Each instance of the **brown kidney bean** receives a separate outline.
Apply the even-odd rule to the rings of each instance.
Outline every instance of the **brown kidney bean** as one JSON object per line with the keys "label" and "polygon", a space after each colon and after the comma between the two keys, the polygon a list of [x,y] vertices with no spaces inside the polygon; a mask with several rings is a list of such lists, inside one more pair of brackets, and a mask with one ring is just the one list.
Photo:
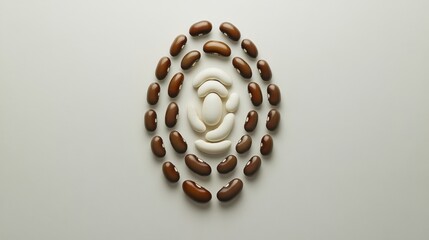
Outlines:
{"label": "brown kidney bean", "polygon": [[250,57],[255,58],[258,56],[258,51],[256,46],[251,40],[247,39],[243,39],[241,43],[241,47],[245,53],[247,53]]}
{"label": "brown kidney bean", "polygon": [[200,60],[201,56],[200,52],[196,50],[194,50],[189,52],[183,57],[183,58],[181,62],[181,67],[183,70],[187,70],[194,66],[199,60]]}
{"label": "brown kidney bean", "polygon": [[150,105],[154,105],[158,103],[160,92],[160,85],[157,83],[151,83],[148,88],[147,93],[147,101]]}
{"label": "brown kidney bean", "polygon": [[206,189],[193,181],[189,180],[185,180],[182,185],[182,188],[186,195],[195,201],[202,203],[205,203],[210,201],[212,197],[211,193]]}
{"label": "brown kidney bean", "polygon": [[185,157],[185,162],[189,169],[198,174],[203,176],[207,176],[211,174],[211,168],[209,164],[202,160],[197,157],[196,155],[192,154],[187,154]]}
{"label": "brown kidney bean", "polygon": [[182,86],[184,79],[184,74],[180,72],[179,72],[175,74],[170,81],[168,88],[168,95],[172,98],[173,98],[177,97],[182,87]]}
{"label": "brown kidney bean", "polygon": [[279,104],[281,100],[281,95],[280,90],[278,86],[274,84],[270,84],[267,86],[267,90],[268,100],[272,106],[273,104],[274,106]]}
{"label": "brown kidney bean", "polygon": [[266,60],[259,60],[257,63],[257,67],[261,77],[264,81],[268,81],[271,80],[272,76],[271,68],[270,67]]}
{"label": "brown kidney bean", "polygon": [[154,136],[151,141],[151,148],[154,155],[158,157],[164,157],[166,153],[165,147],[164,146],[163,139],[159,136]]}
{"label": "brown kidney bean", "polygon": [[260,151],[262,155],[268,155],[272,152],[273,146],[273,140],[271,136],[267,134],[262,137],[260,145]]}
{"label": "brown kidney bean", "polygon": [[241,35],[241,34],[238,28],[231,23],[227,22],[225,22],[221,24],[219,28],[221,32],[229,38],[234,41],[238,41],[240,39]]}
{"label": "brown kidney bean", "polygon": [[147,131],[155,131],[157,127],[157,114],[153,109],[149,109],[145,114],[144,120],[145,124],[145,127]]}
{"label": "brown kidney bean", "polygon": [[187,144],[185,140],[181,134],[177,131],[171,131],[169,135],[170,142],[172,146],[177,153],[185,153],[187,150]]}
{"label": "brown kidney bean", "polygon": [[235,197],[242,191],[243,187],[243,183],[240,179],[236,178],[232,180],[218,191],[217,196],[218,200],[219,200],[223,202],[228,201],[234,198]]}
{"label": "brown kidney bean", "polygon": [[179,113],[179,109],[177,104],[175,102],[171,102],[168,106],[166,110],[165,118],[165,122],[166,126],[170,128],[176,126],[174,125],[178,122],[177,121]]}
{"label": "brown kidney bean", "polygon": [[157,79],[159,80],[163,80],[167,75],[170,69],[171,63],[170,59],[167,57],[162,57],[159,61],[156,68],[155,74]]}
{"label": "brown kidney bean", "polygon": [[251,148],[252,142],[252,138],[247,134],[246,134],[242,136],[236,145],[236,151],[241,154],[246,152]]}
{"label": "brown kidney bean", "polygon": [[253,105],[256,106],[258,106],[262,104],[263,100],[262,92],[260,87],[257,83],[253,82],[250,82],[248,85],[248,90],[249,96]]}
{"label": "brown kidney bean", "polygon": [[237,71],[243,78],[250,79],[252,76],[252,71],[250,67],[246,61],[239,57],[234,57],[232,61],[232,63],[234,67]]}
{"label": "brown kidney bean", "polygon": [[170,53],[172,57],[179,55],[181,51],[185,46],[187,42],[187,38],[185,35],[181,34],[176,37],[172,43],[170,49]]}
{"label": "brown kidney bean", "polygon": [[259,169],[261,166],[261,159],[260,157],[255,155],[256,156],[251,157],[251,158],[246,164],[243,170],[243,173],[247,176],[251,176],[255,174]]}
{"label": "brown kidney bean", "polygon": [[258,113],[256,111],[252,110],[248,112],[247,116],[245,121],[244,128],[247,132],[251,132],[256,128],[258,121]]}
{"label": "brown kidney bean", "polygon": [[280,112],[275,109],[271,109],[268,114],[267,116],[266,123],[266,128],[271,131],[272,131],[276,130],[280,122],[281,116],[280,117]]}
{"label": "brown kidney bean", "polygon": [[176,182],[180,179],[180,175],[177,169],[174,164],[168,161],[162,165],[162,170],[164,175],[168,181],[172,182]]}
{"label": "brown kidney bean", "polygon": [[230,155],[228,156],[218,164],[217,169],[219,173],[224,174],[230,172],[235,168],[237,164],[237,160],[236,156],[232,155]]}
{"label": "brown kidney bean", "polygon": [[191,26],[189,30],[189,34],[194,37],[199,36],[201,36],[209,33],[212,29],[212,24],[208,21],[202,21],[195,23]]}
{"label": "brown kidney bean", "polygon": [[203,47],[203,51],[206,53],[213,54],[221,55],[222,56],[229,57],[231,54],[231,50],[229,46],[226,43],[219,41],[210,40],[205,43]]}

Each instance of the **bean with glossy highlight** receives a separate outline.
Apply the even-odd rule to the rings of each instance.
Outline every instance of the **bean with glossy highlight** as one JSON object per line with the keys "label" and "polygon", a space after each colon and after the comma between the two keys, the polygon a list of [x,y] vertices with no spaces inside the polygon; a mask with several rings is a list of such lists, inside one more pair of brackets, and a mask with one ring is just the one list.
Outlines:
{"label": "bean with glossy highlight", "polygon": [[172,43],[170,49],[170,55],[174,57],[175,56],[179,55],[182,50],[185,46],[187,42],[187,38],[185,35],[181,34],[176,37]]}
{"label": "bean with glossy highlight", "polygon": [[239,57],[234,57],[232,61],[232,63],[234,67],[241,76],[246,79],[250,79],[252,76],[252,71],[250,67],[246,61]]}
{"label": "bean with glossy highlight", "polygon": [[260,151],[262,155],[268,155],[272,152],[273,146],[273,140],[271,136],[267,134],[262,137],[260,145]]}
{"label": "bean with glossy highlight", "polygon": [[241,154],[246,152],[251,148],[252,142],[252,138],[247,134],[246,134],[242,136],[236,145],[236,151]]}
{"label": "bean with glossy highlight", "polygon": [[190,28],[189,30],[189,34],[194,37],[199,36],[201,36],[209,33],[212,29],[212,24],[208,21],[204,20],[193,24]]}
{"label": "bean with glossy highlight", "polygon": [[185,194],[196,202],[205,203],[210,201],[212,197],[211,193],[205,188],[190,180],[185,180],[182,185],[182,188]]}
{"label": "bean with glossy highlight", "polygon": [[280,90],[278,86],[274,84],[269,84],[267,87],[267,92],[268,100],[270,104],[275,106],[279,104],[281,100],[281,95]]}
{"label": "bean with glossy highlight", "polygon": [[182,58],[181,64],[181,68],[184,70],[187,70],[194,66],[200,60],[201,56],[200,52],[196,50],[193,50],[189,52]]}
{"label": "bean with glossy highlight", "polygon": [[258,55],[258,51],[256,46],[251,40],[247,39],[243,39],[241,43],[241,47],[245,53],[249,56],[253,58],[256,58]]}
{"label": "bean with glossy highlight", "polygon": [[235,169],[235,168],[237,164],[237,157],[233,155],[229,155],[219,163],[217,167],[217,171],[222,174],[225,174],[230,172]]}
{"label": "bean with glossy highlight", "polygon": [[166,162],[164,162],[162,166],[162,170],[164,175],[167,180],[174,183],[178,181],[180,179],[180,175],[177,169],[174,164],[168,161]]}
{"label": "bean with glossy highlight", "polygon": [[176,125],[179,114],[179,109],[178,105],[174,102],[171,102],[168,106],[166,110],[165,117],[165,123],[167,127],[171,128],[175,126]]}
{"label": "bean with glossy highlight", "polygon": [[163,139],[159,136],[154,136],[151,141],[151,149],[154,155],[158,157],[164,157],[166,153],[165,147],[164,146]]}
{"label": "bean with glossy highlight", "polygon": [[211,174],[211,169],[210,165],[193,154],[187,154],[185,157],[185,163],[188,167],[189,169],[198,174],[202,176],[207,176]]}
{"label": "bean with glossy highlight", "polygon": [[177,97],[182,87],[184,80],[184,74],[180,72],[179,72],[175,74],[170,81],[168,88],[168,95],[172,98],[173,98]]}
{"label": "bean with glossy highlight", "polygon": [[267,115],[266,124],[266,128],[271,131],[275,131],[280,123],[280,121],[281,117],[280,112],[275,109],[271,109]]}
{"label": "bean with glossy highlight", "polygon": [[226,57],[229,57],[231,54],[231,49],[226,43],[219,41],[211,40],[209,41],[208,41],[204,44],[203,49],[204,52],[210,54],[214,54]]}
{"label": "bean with glossy highlight", "polygon": [[244,128],[247,132],[252,132],[256,128],[258,121],[258,113],[256,111],[252,110],[248,112],[247,116],[245,121]]}
{"label": "bean with glossy highlight", "polygon": [[185,140],[181,134],[177,131],[171,131],[169,135],[170,142],[174,150],[178,153],[185,153],[187,150],[187,144]]}
{"label": "bean with glossy highlight", "polygon": [[155,75],[158,80],[163,80],[167,75],[170,69],[171,64],[171,60],[167,57],[162,57],[159,61],[156,68]]}
{"label": "bean with glossy highlight", "polygon": [[255,155],[256,156],[252,156],[248,162],[246,164],[243,170],[243,172],[246,176],[250,176],[254,175],[260,168],[261,166],[261,159],[260,157]]}
{"label": "bean with glossy highlight", "polygon": [[241,35],[241,34],[238,28],[231,23],[229,22],[223,22],[220,26],[219,28],[222,33],[229,38],[234,41],[238,41],[240,39]]}
{"label": "bean with glossy highlight", "polygon": [[260,87],[257,83],[253,82],[250,82],[248,85],[248,90],[249,96],[253,105],[256,106],[257,106],[261,105],[263,101],[263,97],[262,92]]}
{"label": "bean with glossy highlight", "polygon": [[218,200],[224,202],[229,201],[234,198],[241,192],[243,188],[243,184],[242,180],[236,178],[232,180],[229,183],[224,186],[217,192],[217,196]]}
{"label": "bean with glossy highlight", "polygon": [[149,109],[145,114],[144,120],[145,124],[145,127],[147,131],[151,131],[151,132],[156,130],[157,126],[157,114],[154,109]]}
{"label": "bean with glossy highlight", "polygon": [[257,63],[257,67],[261,77],[264,81],[268,81],[271,80],[272,76],[271,68],[270,67],[267,61],[263,60],[259,60]]}

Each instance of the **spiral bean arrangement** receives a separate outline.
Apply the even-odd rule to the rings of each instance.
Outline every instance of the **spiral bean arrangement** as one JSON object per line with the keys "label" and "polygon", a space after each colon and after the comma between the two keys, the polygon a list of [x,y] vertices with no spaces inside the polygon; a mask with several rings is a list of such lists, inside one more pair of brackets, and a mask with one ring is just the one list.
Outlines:
{"label": "spiral bean arrangement", "polygon": [[[197,150],[206,154],[226,154],[230,148],[232,143],[227,138],[234,126],[235,118],[235,113],[239,107],[240,99],[238,94],[229,90],[234,83],[231,77],[219,68],[206,68],[197,74],[193,80],[192,84],[202,102],[201,110],[191,103],[187,106],[187,116],[190,126],[196,133],[205,134],[205,139],[198,139],[194,143]],[[280,113],[275,107],[281,102],[281,96],[279,86],[270,83],[267,87],[268,102],[274,107],[267,113],[266,130],[275,131],[280,123]],[[212,196],[210,191],[191,180],[185,180],[182,184],[183,192],[192,199],[198,202],[205,203],[211,200]],[[187,167],[192,171],[202,176],[208,176],[212,172],[210,164],[190,152],[184,157]],[[221,201],[229,201],[238,195],[243,187],[243,181],[237,177],[230,181],[217,192],[217,198]],[[227,43],[209,39],[203,46],[204,53],[216,55],[222,58],[229,58],[231,54],[231,49]],[[172,130],[168,136],[172,147],[178,154],[185,154],[189,146],[179,131]],[[181,72],[177,72],[172,77],[168,86],[168,96],[173,99],[178,97],[186,76]],[[252,79],[252,68],[243,58],[233,56],[232,65],[243,79]],[[171,100],[165,112],[165,125],[169,128],[174,128],[179,118],[179,105]],[[184,70],[191,70],[203,56],[196,49],[186,53],[181,60],[180,66]],[[212,30],[212,24],[208,21],[201,21],[192,25],[189,30],[189,34],[194,38],[209,34]],[[230,154],[217,164],[217,171],[221,174],[225,174],[234,170],[237,165],[237,158],[235,154]],[[258,83],[251,81],[247,87],[251,103],[256,107],[261,105],[263,101],[262,91]],[[162,166],[163,174],[168,181],[175,183],[181,179],[178,169],[171,161],[165,161]],[[231,23],[225,22],[220,25],[219,30],[231,41],[239,41],[242,33]],[[170,58],[166,56],[160,59],[155,71],[156,78],[161,81],[167,77],[172,63]],[[245,176],[251,176],[257,173],[261,166],[262,161],[260,156],[256,155],[250,158],[244,167],[243,172]],[[158,158],[163,158],[166,154],[163,138],[157,135],[151,139],[151,148],[154,155]],[[156,131],[158,122],[156,110],[150,108],[145,114],[144,122],[146,130],[150,132]],[[147,92],[147,102],[151,105],[157,105],[161,91],[161,87],[156,81],[149,85]],[[179,35],[173,41],[170,48],[170,55],[174,57],[179,55],[187,43],[188,39],[185,35]],[[250,110],[244,122],[244,130],[249,133],[255,130],[258,122],[258,114],[257,110]],[[244,134],[235,146],[236,152],[240,154],[245,153],[252,147],[252,137],[248,134]],[[271,81],[272,73],[268,62],[264,60],[258,60],[256,66],[263,81]],[[273,139],[270,134],[265,134],[260,141],[260,152],[263,156],[271,154],[273,147]],[[258,51],[254,43],[248,39],[242,39],[241,47],[248,57],[254,59],[258,58]]]}

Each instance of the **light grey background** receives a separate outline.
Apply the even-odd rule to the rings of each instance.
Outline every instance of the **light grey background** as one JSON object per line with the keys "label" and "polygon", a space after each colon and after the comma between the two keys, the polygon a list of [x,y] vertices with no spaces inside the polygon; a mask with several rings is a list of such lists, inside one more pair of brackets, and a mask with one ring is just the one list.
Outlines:
{"label": "light grey background", "polygon": [[[314,239],[429,239],[429,26],[428,1],[188,1],[36,1],[0,1],[0,239]],[[216,31],[221,21],[231,21],[239,27],[243,36],[256,41],[262,57],[270,61],[274,74],[273,81],[281,87],[283,94],[281,131],[274,135],[275,152],[270,159],[264,159],[261,171],[255,179],[245,181],[245,187],[239,198],[229,204],[221,204],[215,199],[207,207],[190,202],[178,186],[167,184],[161,173],[161,162],[153,159],[148,142],[150,137],[143,129],[143,114],[148,107],[145,101],[146,88],[154,79],[154,68],[159,58],[167,54],[170,43],[177,34],[186,32],[190,24],[201,19],[213,21],[215,31],[210,37],[224,39]],[[159,131],[167,141],[168,159],[174,161],[185,178],[194,178],[215,193],[231,176],[242,176],[240,168],[225,178],[215,173],[208,179],[198,178],[190,173],[178,156],[172,153],[163,124]],[[243,116],[251,107],[247,98],[243,97],[232,138],[235,142],[242,133]],[[206,56],[196,69],[218,64],[237,76],[227,63]],[[191,142],[195,137],[184,120],[180,120],[178,127]],[[179,102],[184,105],[193,90],[186,81]],[[251,153],[255,153],[264,128],[260,124]],[[187,46],[186,51],[201,46],[202,40]],[[239,92],[246,83],[238,81],[234,86]],[[214,168],[219,159],[207,159]],[[160,105],[164,107],[169,97],[163,96]],[[241,167],[250,155],[240,159]],[[178,70],[177,59],[172,70]],[[241,54],[235,44],[234,53]],[[269,106],[265,101],[262,113]]]}

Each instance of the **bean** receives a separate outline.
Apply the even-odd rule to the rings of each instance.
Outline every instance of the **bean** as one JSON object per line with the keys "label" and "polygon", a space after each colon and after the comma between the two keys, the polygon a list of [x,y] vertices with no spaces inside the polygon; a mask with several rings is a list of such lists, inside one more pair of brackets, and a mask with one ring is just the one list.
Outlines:
{"label": "bean", "polygon": [[165,123],[167,127],[171,128],[175,126],[176,125],[179,114],[179,110],[178,106],[175,102],[171,102],[168,106],[166,110],[165,119]]}
{"label": "bean", "polygon": [[199,133],[202,133],[206,131],[206,127],[202,120],[200,118],[198,114],[195,106],[193,103],[189,103],[188,106],[187,111],[187,115],[188,121],[191,126],[191,128],[195,131]]}
{"label": "bean", "polygon": [[252,110],[248,112],[247,116],[245,121],[244,128],[247,132],[251,132],[256,128],[258,121],[258,113],[256,111]]}
{"label": "bean", "polygon": [[258,52],[257,48],[253,42],[251,40],[247,39],[243,39],[241,43],[241,47],[246,54],[253,58],[256,58],[258,56]]}
{"label": "bean", "polygon": [[202,118],[202,119],[206,125],[211,126],[218,124],[222,117],[223,111],[223,104],[221,99],[218,94],[213,93],[209,93],[204,99],[201,112]]}
{"label": "bean", "polygon": [[195,146],[198,150],[207,154],[218,154],[223,153],[229,149],[231,145],[231,141],[229,140],[224,140],[220,142],[216,142],[212,143],[213,142],[207,142],[203,140],[199,139],[194,142]]}
{"label": "bean", "polygon": [[255,174],[259,169],[261,166],[261,159],[260,157],[255,155],[256,156],[252,156],[248,162],[246,164],[243,170],[243,173],[247,176],[251,176]]}
{"label": "bean", "polygon": [[174,57],[175,56],[179,55],[181,51],[185,46],[187,42],[187,38],[185,35],[181,34],[176,37],[172,43],[170,49],[170,55]]}
{"label": "bean", "polygon": [[149,109],[145,114],[144,120],[145,122],[145,127],[147,131],[151,131],[151,132],[156,130],[157,126],[157,116],[156,112],[152,109]]}
{"label": "bean", "polygon": [[174,164],[168,161],[162,165],[162,170],[164,175],[168,181],[172,182],[176,182],[180,179],[180,175],[177,169]]}
{"label": "bean", "polygon": [[232,80],[229,74],[228,74],[221,69],[213,67],[209,67],[211,68],[206,68],[198,73],[195,77],[193,81],[193,87],[196,88],[200,87],[204,82],[208,80],[215,79],[217,80],[227,87],[232,85]]}
{"label": "bean", "polygon": [[207,176],[211,174],[211,168],[209,164],[202,160],[197,157],[196,155],[192,154],[187,154],[185,157],[185,162],[189,169],[198,174],[202,176]]}
{"label": "bean", "polygon": [[271,136],[267,134],[262,137],[260,145],[260,151],[262,155],[268,155],[272,152],[273,146],[273,140]]}
{"label": "bean", "polygon": [[193,200],[197,202],[204,203],[208,202],[211,200],[212,196],[210,192],[206,189],[193,181],[189,180],[185,180],[182,185],[182,188],[185,194]]}
{"label": "bean", "polygon": [[189,34],[194,37],[199,36],[201,36],[209,33],[212,29],[212,24],[208,21],[204,20],[193,24],[190,28],[189,30]]}
{"label": "bean", "polygon": [[231,113],[236,112],[239,106],[240,98],[238,94],[234,92],[232,93],[231,93],[226,103],[225,104],[225,109],[229,112]]}
{"label": "bean", "polygon": [[234,124],[235,115],[233,113],[229,113],[224,116],[222,123],[216,128],[208,132],[205,136],[205,137],[208,141],[217,142],[218,142],[224,139],[229,135],[233,128]]}
{"label": "bean", "polygon": [[250,82],[248,85],[248,90],[249,96],[253,105],[256,106],[258,106],[262,104],[263,100],[262,92],[260,87],[257,83],[253,82]]}
{"label": "bean", "polygon": [[155,74],[157,79],[159,80],[163,80],[167,75],[170,69],[171,63],[170,59],[167,57],[162,57],[159,61],[157,66],[156,69]]}
{"label": "bean", "polygon": [[281,116],[280,117],[280,112],[275,109],[271,109],[268,114],[267,116],[266,123],[266,128],[271,131],[272,131],[276,130],[280,122]]}
{"label": "bean", "polygon": [[228,91],[224,85],[218,81],[214,80],[210,80],[205,82],[198,88],[197,95],[200,97],[204,97],[208,95],[210,93],[215,93],[221,97],[222,98],[224,98],[228,96]]}
{"label": "bean", "polygon": [[266,60],[259,60],[257,63],[257,67],[261,77],[264,81],[268,81],[271,80],[272,76],[271,68],[270,67]]}
{"label": "bean", "polygon": [[251,148],[252,142],[252,138],[247,134],[246,134],[242,136],[236,145],[236,151],[241,154],[246,152]]}
{"label": "bean", "polygon": [[250,67],[246,61],[239,57],[234,57],[232,61],[232,63],[234,67],[237,71],[243,78],[250,79],[252,76],[252,71]]}
{"label": "bean", "polygon": [[177,153],[185,153],[187,150],[187,144],[185,140],[181,134],[177,131],[171,131],[169,135],[170,142],[172,146]]}
{"label": "bean", "polygon": [[166,153],[165,147],[164,146],[163,139],[159,136],[154,136],[151,141],[151,148],[154,155],[158,157],[164,157]]}
{"label": "bean", "polygon": [[181,67],[183,70],[187,70],[194,66],[200,60],[201,56],[200,52],[196,50],[195,50],[188,52],[182,59],[181,63]]}
{"label": "bean", "polygon": [[160,85],[157,83],[151,83],[148,88],[147,93],[147,101],[150,105],[154,105],[158,103],[160,92]]}
{"label": "bean", "polygon": [[225,22],[221,24],[219,28],[222,33],[229,38],[234,41],[238,41],[240,39],[241,35],[241,34],[237,27],[233,25],[234,24],[227,22]]}
{"label": "bean", "polygon": [[177,97],[182,87],[182,86],[184,79],[184,74],[180,72],[179,72],[175,74],[170,81],[168,88],[168,95],[172,98],[173,98]]}
{"label": "bean", "polygon": [[274,84],[270,84],[267,86],[267,90],[268,100],[270,103],[270,104],[275,106],[279,104],[281,100],[281,95],[280,90],[278,86]]}
{"label": "bean", "polygon": [[210,54],[214,54],[226,57],[229,57],[231,54],[231,50],[229,46],[225,43],[220,41],[209,40],[211,41],[208,41],[204,44],[203,49],[204,52]]}
{"label": "bean", "polygon": [[243,183],[240,179],[236,178],[232,180],[218,191],[217,196],[218,200],[219,200],[223,202],[228,201],[234,198],[235,197],[242,191],[243,187]]}
{"label": "bean", "polygon": [[218,164],[217,169],[219,173],[224,174],[233,171],[237,164],[237,160],[236,156],[232,155],[230,155],[228,156]]}

